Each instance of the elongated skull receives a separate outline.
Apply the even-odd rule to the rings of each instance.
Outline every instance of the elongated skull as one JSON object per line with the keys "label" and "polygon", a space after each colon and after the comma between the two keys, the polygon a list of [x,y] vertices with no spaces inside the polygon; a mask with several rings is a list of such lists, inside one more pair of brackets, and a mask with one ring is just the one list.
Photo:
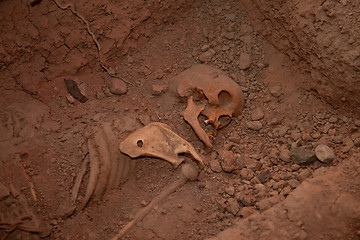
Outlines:
{"label": "elongated skull", "polygon": [[[237,116],[240,115],[244,107],[244,96],[240,87],[240,86],[229,77],[221,70],[207,65],[199,64],[186,70],[177,76],[176,76],[174,80],[176,87],[176,91],[179,96],[188,100],[188,105],[184,113],[184,118],[192,127],[198,136],[208,147],[212,147],[211,141],[207,133],[199,126],[198,117],[200,114],[206,117],[205,124],[213,124],[217,130],[222,128],[229,124],[233,116]],[[195,102],[201,102],[201,105],[196,105]],[[227,120],[224,122],[219,120]]]}

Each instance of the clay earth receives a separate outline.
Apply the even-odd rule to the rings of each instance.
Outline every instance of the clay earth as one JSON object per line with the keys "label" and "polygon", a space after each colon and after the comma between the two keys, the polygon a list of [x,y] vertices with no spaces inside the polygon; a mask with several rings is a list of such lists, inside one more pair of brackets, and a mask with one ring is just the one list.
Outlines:
{"label": "clay earth", "polygon": [[[121,238],[146,240],[213,239],[360,239],[360,2],[356,0],[273,0],[195,0],[74,1],[66,0],[0,0],[0,167],[0,239],[111,239],[149,205],[153,208]],[[222,128],[212,132],[203,115],[198,116],[199,123],[211,140],[211,147],[206,147],[183,117],[188,102],[178,97],[172,89],[173,81],[185,71],[199,64],[204,64],[220,70],[240,86],[244,99],[244,109]],[[150,204],[165,188],[180,179],[183,163],[177,166],[156,157],[140,156],[134,159],[120,152],[119,144],[136,131],[154,122],[166,124],[175,133],[190,144],[201,158],[203,167],[194,181],[183,181],[163,198]],[[197,162],[187,153],[176,156],[184,162]],[[105,125],[110,131],[98,132]],[[195,106],[201,104],[194,98]],[[94,182],[100,186],[97,191]]]}

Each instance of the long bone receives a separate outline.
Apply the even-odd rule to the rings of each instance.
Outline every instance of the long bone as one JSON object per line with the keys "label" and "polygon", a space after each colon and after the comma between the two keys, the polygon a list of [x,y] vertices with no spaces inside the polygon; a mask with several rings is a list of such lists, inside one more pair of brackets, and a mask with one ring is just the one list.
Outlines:
{"label": "long bone", "polygon": [[124,236],[136,223],[140,221],[156,206],[164,199],[169,195],[174,192],[182,186],[188,181],[194,181],[198,179],[199,172],[197,166],[193,163],[186,163],[182,166],[179,178],[174,182],[169,185],[163,189],[161,193],[157,196],[145,207],[138,212],[135,216],[133,220],[132,220],[119,231],[117,235],[112,238],[112,240],[117,240]]}

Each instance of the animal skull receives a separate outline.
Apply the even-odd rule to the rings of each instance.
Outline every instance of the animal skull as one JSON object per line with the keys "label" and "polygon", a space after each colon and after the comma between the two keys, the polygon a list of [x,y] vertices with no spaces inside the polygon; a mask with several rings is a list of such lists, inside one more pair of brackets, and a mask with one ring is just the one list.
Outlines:
{"label": "animal skull", "polygon": [[[216,68],[207,65],[199,64],[186,70],[177,76],[174,80],[177,94],[181,97],[186,97],[188,101],[188,105],[184,113],[184,118],[192,127],[199,138],[203,141],[205,145],[211,148],[212,144],[208,134],[201,127],[198,121],[198,118],[200,114],[206,117],[205,124],[211,124],[218,130],[226,126],[230,123],[232,116],[239,116],[244,107],[244,96],[239,85],[230,78],[222,71]],[[194,100],[202,102],[199,106],[195,104]],[[225,123],[221,122],[226,119]]]}

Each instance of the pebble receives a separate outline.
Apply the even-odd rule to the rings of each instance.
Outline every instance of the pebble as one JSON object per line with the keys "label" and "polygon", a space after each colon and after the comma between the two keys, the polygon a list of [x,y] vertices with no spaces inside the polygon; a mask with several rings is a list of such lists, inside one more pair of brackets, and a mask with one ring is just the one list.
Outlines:
{"label": "pebble", "polygon": [[257,176],[260,182],[263,184],[269,181],[271,177],[271,173],[270,170],[266,169],[268,170],[266,170],[262,172]]}
{"label": "pebble", "polygon": [[199,56],[199,60],[202,62],[210,62],[212,58],[215,54],[215,50],[211,49],[207,50],[207,51],[200,54]]}
{"label": "pebble", "polygon": [[282,87],[280,85],[276,85],[274,86],[273,86],[269,88],[271,95],[275,97],[279,97],[282,93]]}
{"label": "pebble", "polygon": [[301,138],[301,134],[299,130],[295,129],[297,130],[292,130],[290,134],[290,135],[294,142],[295,141],[296,141],[300,139]]}
{"label": "pebble", "polygon": [[257,212],[253,207],[244,207],[237,213],[244,218],[246,218]]}
{"label": "pebble", "polygon": [[284,162],[289,162],[290,160],[290,151],[287,149],[282,149],[279,154],[279,159]]}
{"label": "pebble", "polygon": [[240,201],[243,205],[248,206],[253,206],[256,202],[256,198],[251,194],[245,194],[241,192],[240,192],[236,195],[236,199]]}
{"label": "pebble", "polygon": [[314,151],[308,149],[297,147],[296,147],[290,151],[290,158],[297,164],[308,164],[313,162],[317,159]]}
{"label": "pebble", "polygon": [[245,168],[244,168],[240,170],[240,175],[242,179],[249,181],[254,177],[254,173],[251,169]]}
{"label": "pebble", "polygon": [[288,185],[293,189],[294,189],[301,184],[300,183],[298,180],[294,179],[290,179],[288,182]]}
{"label": "pebble", "polygon": [[333,116],[331,117],[330,117],[328,121],[331,123],[333,123],[333,124],[337,122],[339,120],[335,117]]}
{"label": "pebble", "polygon": [[264,113],[262,109],[261,108],[257,108],[253,110],[251,114],[251,120],[254,121],[260,120],[263,119],[264,115]]}
{"label": "pebble", "polygon": [[239,204],[235,198],[231,198],[227,200],[228,203],[227,210],[235,216],[236,216],[236,215],[240,209],[240,205]]}
{"label": "pebble", "polygon": [[330,163],[335,159],[335,155],[333,149],[323,144],[319,144],[315,149],[315,153],[318,160],[324,163]]}
{"label": "pebble", "polygon": [[251,57],[249,53],[243,52],[240,55],[239,62],[238,66],[240,70],[245,70],[249,68],[251,64]]}
{"label": "pebble", "polygon": [[321,168],[316,169],[313,174],[313,177],[321,176],[322,175],[328,171],[328,168],[324,167],[319,167]]}
{"label": "pebble", "polygon": [[121,95],[121,94],[125,94],[127,92],[127,88],[126,84],[123,80],[115,78],[111,78],[109,84],[109,89],[112,94]]}
{"label": "pebble", "polygon": [[66,98],[69,103],[74,104],[75,102],[75,100],[73,96],[69,95],[67,95]]}
{"label": "pebble", "polygon": [[210,49],[210,45],[206,44],[201,47],[201,51],[204,52]]}
{"label": "pebble", "polygon": [[235,188],[232,186],[227,187],[225,188],[225,192],[231,196],[233,196],[235,193]]}
{"label": "pebble", "polygon": [[248,128],[252,130],[259,131],[261,128],[262,130],[262,123],[259,121],[248,121],[246,124]]}
{"label": "pebble", "polygon": [[210,167],[212,171],[218,173],[222,172],[222,169],[220,163],[219,164],[218,160],[214,159],[209,161]]}
{"label": "pebble", "polygon": [[265,199],[258,201],[260,202],[257,202],[255,206],[257,206],[255,207],[261,211],[264,211],[268,209],[277,203],[278,201],[276,197],[270,197]]}
{"label": "pebble", "polygon": [[312,177],[313,175],[310,169],[306,169],[304,170],[300,173],[298,174],[297,179],[301,182],[308,178]]}
{"label": "pebble", "polygon": [[228,150],[223,150],[219,151],[219,161],[224,172],[231,172],[239,168],[239,165],[236,157],[232,151]]}
{"label": "pebble", "polygon": [[157,96],[161,95],[161,94],[166,92],[168,90],[168,86],[164,84],[156,84],[152,85],[152,95]]}

